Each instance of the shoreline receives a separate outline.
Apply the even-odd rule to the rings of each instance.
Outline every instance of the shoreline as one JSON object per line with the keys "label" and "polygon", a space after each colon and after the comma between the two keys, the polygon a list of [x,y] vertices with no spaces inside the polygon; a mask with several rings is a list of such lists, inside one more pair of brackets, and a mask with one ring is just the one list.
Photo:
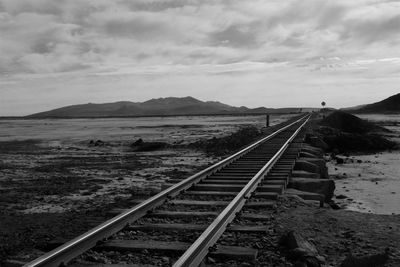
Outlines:
{"label": "shoreline", "polygon": [[345,159],[343,164],[337,164],[331,159],[327,164],[330,177],[334,179],[336,184],[335,195],[336,195],[335,202],[347,210],[351,210],[365,213],[382,214],[390,215],[393,214],[400,214],[400,192],[397,191],[400,186],[400,177],[398,177],[400,169],[397,165],[400,161],[400,151],[396,150],[389,152],[388,151],[372,154],[358,154]]}

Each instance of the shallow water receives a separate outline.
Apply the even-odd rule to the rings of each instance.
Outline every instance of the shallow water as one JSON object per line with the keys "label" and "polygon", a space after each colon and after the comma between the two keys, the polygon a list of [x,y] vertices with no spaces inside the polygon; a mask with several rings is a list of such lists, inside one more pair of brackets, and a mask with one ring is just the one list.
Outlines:
{"label": "shallow water", "polygon": [[[73,143],[91,140],[101,140],[110,142],[115,141],[131,141],[140,138],[147,140],[155,140],[171,142],[178,141],[187,141],[209,136],[222,135],[231,132],[240,127],[251,125],[261,127],[265,125],[265,116],[177,116],[175,117],[150,117],[128,118],[73,119],[52,119],[30,120],[0,120],[0,141],[35,139],[43,140],[57,146],[58,142],[69,143]],[[276,124],[294,115],[273,115],[271,118],[271,125]]]}
{"label": "shallow water", "polygon": [[400,122],[400,114],[354,114],[358,117],[374,122],[391,122],[389,121],[396,122]]}

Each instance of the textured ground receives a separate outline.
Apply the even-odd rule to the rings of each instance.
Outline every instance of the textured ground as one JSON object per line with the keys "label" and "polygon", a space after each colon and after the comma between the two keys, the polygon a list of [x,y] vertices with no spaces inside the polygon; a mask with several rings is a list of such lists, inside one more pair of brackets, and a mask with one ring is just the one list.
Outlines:
{"label": "textured ground", "polygon": [[[89,145],[90,137],[77,136],[75,140],[31,139],[11,140],[12,134],[8,137],[3,137],[0,145],[0,260],[14,255],[21,260],[27,260],[89,229],[103,221],[108,215],[106,211],[114,208],[127,207],[126,198],[144,198],[159,191],[164,180],[168,178],[186,177],[219,159],[202,152],[184,148],[147,152],[131,152],[127,145],[127,139],[123,142],[117,142],[117,137],[113,136],[111,140],[100,146]],[[391,251],[391,260],[388,266],[400,266],[398,244],[400,219],[399,215],[394,216],[367,214],[343,210],[335,211],[326,208],[322,209],[299,202],[283,201],[278,211],[271,211],[271,221],[267,222],[271,229],[264,237],[243,237],[243,241],[253,244],[261,250],[260,265],[269,264],[273,266],[293,266],[285,257],[285,252],[278,247],[277,240],[282,233],[290,229],[300,232],[316,244],[319,251],[326,259],[326,266],[337,266],[349,252],[359,255],[382,252],[385,247],[389,247]],[[381,172],[387,174],[392,169],[396,170],[397,164],[388,162],[386,155],[397,155],[395,152],[370,156],[371,165],[365,156],[356,155],[355,161],[338,167],[332,164],[333,174],[342,176],[345,171],[348,176],[353,173],[357,182],[359,171],[382,167]],[[152,131],[167,137],[171,130],[177,132],[182,136],[195,129],[182,127],[167,127],[168,131],[164,132],[156,127]],[[347,194],[358,191],[353,187],[342,188],[341,182],[350,182],[350,179],[340,179],[338,192],[348,189]],[[361,172],[363,176],[372,188],[378,188],[374,182],[381,184],[382,180],[370,180]],[[223,130],[225,134],[238,128],[229,126]],[[213,136],[215,128],[209,132],[203,126],[206,136]],[[192,141],[204,137],[189,134]],[[340,168],[353,168],[353,172],[348,169],[344,171]],[[19,137],[23,135],[34,136],[22,132]],[[398,188],[393,195],[398,196]],[[175,142],[182,140],[174,137]],[[392,133],[394,139],[399,137]],[[356,161],[361,158],[362,164]],[[142,136],[134,135],[135,139]]]}

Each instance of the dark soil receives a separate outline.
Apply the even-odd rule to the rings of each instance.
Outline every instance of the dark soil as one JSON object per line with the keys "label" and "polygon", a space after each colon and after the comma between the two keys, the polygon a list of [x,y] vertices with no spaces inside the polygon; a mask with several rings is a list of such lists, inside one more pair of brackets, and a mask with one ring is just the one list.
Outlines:
{"label": "dark soil", "polygon": [[251,126],[240,129],[236,132],[228,136],[217,138],[216,137],[206,140],[201,140],[187,145],[192,148],[203,150],[209,153],[216,155],[222,155],[231,153],[241,148],[262,137],[262,132],[256,127]]}
{"label": "dark soil", "polygon": [[378,134],[358,134],[336,131],[331,128],[321,128],[317,131],[323,135],[323,140],[329,147],[329,151],[337,150],[341,153],[352,152],[375,152],[393,149],[397,144]]}
{"label": "dark soil", "polygon": [[332,266],[339,266],[346,256],[351,254],[358,257],[383,253],[385,248],[389,248],[389,260],[385,266],[390,267],[396,267],[400,266],[400,233],[400,215],[380,215],[361,213],[343,210],[321,209],[300,204],[286,208],[281,206],[276,217],[277,229],[277,234],[281,235],[286,231],[293,230],[299,233],[316,246],[320,255],[324,256],[328,264]]}
{"label": "dark soil", "polygon": [[142,152],[147,151],[154,151],[166,148],[169,145],[165,142],[146,142],[141,139],[138,139],[138,140],[131,144],[130,146],[132,149],[132,151]]}
{"label": "dark soil", "polygon": [[339,111],[335,111],[319,122],[319,125],[325,126],[339,130],[342,132],[353,133],[364,134],[375,131],[389,131],[382,127],[376,125],[372,123],[361,119],[355,116],[345,112]]}
{"label": "dark soil", "polygon": [[376,152],[396,148],[396,143],[385,138],[382,133],[390,131],[385,128],[379,126],[367,121],[361,119],[353,115],[340,111],[335,111],[319,122],[320,127],[316,127],[315,133],[327,144],[326,151],[336,151],[337,153],[360,152]]}
{"label": "dark soil", "polygon": [[32,251],[33,250],[47,251],[53,248],[50,244],[58,245],[88,230],[104,220],[104,217],[95,215],[95,212],[87,213],[77,212],[55,213],[26,214],[10,213],[0,212],[1,219],[0,222],[0,263],[11,255],[14,255],[18,252],[28,248]]}
{"label": "dark soil", "polygon": [[0,151],[3,153],[10,153],[8,152],[15,153],[22,153],[26,154],[28,153],[32,153],[37,154],[35,153],[40,153],[40,148],[39,143],[40,145],[40,140],[30,139],[29,140],[25,140],[19,141],[20,140],[12,141],[0,141]]}
{"label": "dark soil", "polygon": [[[107,212],[115,208],[125,208],[132,207],[131,199],[145,199],[161,191],[162,180],[168,178],[184,178],[209,165],[208,160],[189,160],[182,162],[182,158],[186,158],[187,149],[182,151],[172,150],[157,154],[132,152],[128,147],[121,153],[120,148],[116,149],[110,145],[79,147],[72,146],[50,147],[38,140],[0,142],[0,267],[5,259],[17,259],[25,262],[37,257],[57,245],[73,238],[110,218]],[[125,182],[115,187],[117,181]],[[180,167],[184,168],[180,172],[176,169]],[[105,185],[108,189],[100,191]],[[136,181],[143,178],[143,182]],[[169,162],[164,164],[165,159]]]}

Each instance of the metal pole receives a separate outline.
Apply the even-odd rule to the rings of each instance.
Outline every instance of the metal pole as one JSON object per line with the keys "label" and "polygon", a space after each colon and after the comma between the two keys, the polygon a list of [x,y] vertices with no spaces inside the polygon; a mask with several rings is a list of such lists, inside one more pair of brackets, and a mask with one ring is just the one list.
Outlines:
{"label": "metal pole", "polygon": [[266,127],[269,127],[270,115],[268,114],[266,114]]}

